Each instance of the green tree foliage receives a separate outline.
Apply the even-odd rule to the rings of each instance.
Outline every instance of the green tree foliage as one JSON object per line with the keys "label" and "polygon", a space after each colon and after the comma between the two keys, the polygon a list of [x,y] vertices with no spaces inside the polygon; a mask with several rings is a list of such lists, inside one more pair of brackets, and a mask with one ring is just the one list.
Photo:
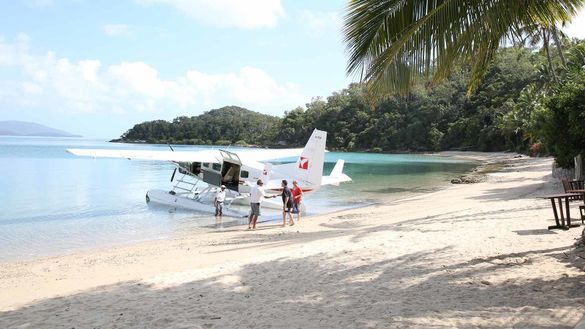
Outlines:
{"label": "green tree foliage", "polygon": [[569,168],[574,166],[573,157],[579,154],[585,154],[585,78],[581,77],[580,81],[574,81],[562,84],[558,93],[549,99],[548,105],[551,111],[549,124],[546,130],[547,139],[550,151],[555,157],[557,164],[562,167]]}
{"label": "green tree foliage", "polygon": [[141,141],[151,143],[164,142],[168,141],[173,137],[174,133],[174,126],[169,122],[162,120],[156,120],[138,124],[121,136],[121,141]]}
{"label": "green tree foliage", "polygon": [[535,67],[545,59],[525,48],[514,47],[501,50],[497,59],[488,69],[483,82],[471,96],[467,97],[467,82],[471,68],[460,67],[445,81],[437,85],[419,85],[406,96],[391,96],[375,103],[372,109],[367,88],[360,84],[354,84],[339,92],[334,93],[325,100],[317,99],[308,104],[305,110],[298,108],[285,114],[278,139],[292,145],[301,145],[309,136],[313,127],[328,131],[328,146],[336,149],[355,150],[414,151],[433,151],[445,149],[471,149],[487,151],[504,150],[527,151],[530,145],[524,141],[524,135],[512,136],[518,133],[510,131],[504,119],[517,105],[522,91],[527,85],[538,80],[539,72]]}
{"label": "green tree foliage", "polygon": [[467,122],[465,140],[474,141],[475,148],[485,151],[494,151],[504,149],[522,151],[526,150],[526,144],[516,145],[510,137],[505,135],[505,133],[497,123],[516,106],[522,90],[530,83],[534,82],[537,78],[537,72],[534,68],[539,59],[527,49],[514,47],[505,49],[499,52],[497,58],[493,64],[488,67],[483,79],[483,83],[478,86],[473,94],[464,102],[462,109],[468,114],[472,114]]}
{"label": "green tree foliage", "polygon": [[175,118],[172,122],[160,120],[145,122],[136,125],[125,133],[116,141],[131,142],[166,143],[189,144],[210,144],[219,143],[223,145],[237,144],[241,145],[250,144],[266,144],[274,141],[280,121],[277,117],[261,114],[234,105],[206,112],[198,116],[190,117],[183,116]]}
{"label": "green tree foliage", "polygon": [[548,109],[546,106],[547,96],[545,92],[537,87],[535,83],[530,83],[521,92],[512,110],[500,117],[499,122],[499,127],[502,131],[504,137],[514,150],[521,152],[532,146],[534,155],[542,154],[546,152],[542,145],[544,127],[548,114]]}
{"label": "green tree foliage", "polygon": [[547,118],[544,130],[544,135],[549,149],[555,157],[557,164],[568,169],[574,166],[573,157],[579,154],[585,155],[585,42],[581,41],[573,45],[570,49],[567,57],[568,59],[567,69],[559,85],[553,88],[552,96],[547,100],[546,104],[550,111]]}
{"label": "green tree foliage", "polygon": [[[572,132],[578,132],[580,121],[574,121],[582,110],[574,103],[579,95],[578,86],[583,84],[583,72],[585,68],[585,42],[577,40],[565,42],[565,60],[561,59],[559,49],[555,49],[559,56],[551,58],[542,51],[539,59],[541,63],[537,65],[537,79],[523,88],[513,109],[501,118],[500,127],[504,132],[505,136],[514,142],[516,150],[524,150],[529,144],[533,154],[541,154],[549,152],[556,156],[558,165],[572,167],[573,163],[572,159],[583,145],[583,141]],[[556,72],[550,72],[550,61],[555,62]]]}

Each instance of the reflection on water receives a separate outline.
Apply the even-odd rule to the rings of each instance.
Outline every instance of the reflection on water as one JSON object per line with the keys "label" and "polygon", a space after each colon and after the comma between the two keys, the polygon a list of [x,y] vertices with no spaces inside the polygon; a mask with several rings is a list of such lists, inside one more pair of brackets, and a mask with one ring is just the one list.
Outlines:
{"label": "reflection on water", "polygon": [[[247,223],[247,219],[224,217],[221,224],[212,216],[145,203],[145,192],[150,189],[171,189],[170,176],[174,168],[171,163],[117,159],[96,159],[76,157],[65,152],[65,148],[98,148],[168,150],[167,145],[139,145],[117,144],[94,140],[79,139],[0,137],[0,226],[0,260],[28,258],[43,255],[57,254],[93,247],[164,238],[191,231],[201,227],[226,227]],[[330,152],[326,154],[325,175],[331,171],[336,160],[340,158],[346,159],[345,172],[354,180],[339,187],[326,187],[304,198],[309,214],[328,212],[401,198],[406,195],[431,192],[444,185],[453,177],[472,168],[473,164],[456,160],[418,155],[392,155]],[[280,221],[281,217],[278,211],[263,209],[262,221]],[[194,150],[208,147],[176,146],[175,149]]]}

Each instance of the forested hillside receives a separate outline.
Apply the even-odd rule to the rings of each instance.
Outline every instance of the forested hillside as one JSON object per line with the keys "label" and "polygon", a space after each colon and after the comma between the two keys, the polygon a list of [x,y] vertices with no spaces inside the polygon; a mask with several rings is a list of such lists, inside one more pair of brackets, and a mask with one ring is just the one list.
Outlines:
{"label": "forested hillside", "polygon": [[[173,122],[155,121],[138,124],[123,135],[120,141],[143,141],[157,143],[212,144],[241,144],[302,146],[314,128],[328,131],[328,145],[329,149],[384,152],[407,151],[433,151],[455,149],[489,151],[512,151],[540,153],[547,153],[547,140],[554,141],[554,133],[547,129],[547,122],[554,118],[552,110],[559,101],[551,102],[561,91],[583,79],[583,62],[585,47],[583,41],[572,41],[567,52],[570,61],[564,65],[548,60],[543,52],[521,47],[512,47],[501,50],[472,95],[466,95],[470,68],[463,66],[456,68],[450,78],[436,86],[431,83],[417,86],[408,96],[389,96],[377,101],[372,98],[362,85],[354,84],[325,98],[316,98],[304,106],[285,112],[283,118],[268,116],[237,107],[226,107],[210,111],[195,117],[178,117]],[[572,104],[579,101],[562,98],[564,102]],[[557,142],[549,148],[557,150],[561,142]],[[577,91],[575,97],[583,97]]]}
{"label": "forested hillside", "polygon": [[502,118],[517,105],[522,89],[539,79],[539,73],[535,66],[540,57],[524,48],[509,48],[501,52],[497,60],[490,68],[486,74],[483,82],[471,96],[466,97],[468,77],[466,68],[460,68],[446,81],[436,86],[420,86],[407,97],[391,96],[376,104],[373,110],[368,101],[367,94],[360,85],[353,85],[323,100],[319,99],[307,104],[307,109],[298,108],[287,113],[282,123],[280,138],[292,144],[307,137],[312,126],[327,130],[330,134],[329,145],[334,148],[350,150],[355,149],[374,149],[386,151],[417,151],[455,149],[469,149],[487,151],[519,149],[527,148],[525,142],[507,131],[502,125]]}
{"label": "forested hillside", "polygon": [[161,120],[151,121],[138,124],[121,136],[116,142],[133,142],[164,143],[206,145],[254,144],[259,145],[273,142],[275,134],[281,119],[276,117],[258,113],[236,106],[227,106],[222,108],[209,111],[197,116],[190,117],[184,116],[175,118],[172,122]]}

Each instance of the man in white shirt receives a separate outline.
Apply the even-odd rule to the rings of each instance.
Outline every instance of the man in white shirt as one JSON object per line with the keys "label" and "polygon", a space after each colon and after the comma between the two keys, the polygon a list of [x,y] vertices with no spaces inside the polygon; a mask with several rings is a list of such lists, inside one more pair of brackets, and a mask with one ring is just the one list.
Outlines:
{"label": "man in white shirt", "polygon": [[[257,185],[251,188],[250,203],[251,207],[251,211],[249,219],[248,229],[255,229],[257,220],[260,215],[260,204],[264,198],[272,198],[267,196],[262,188],[263,184],[263,181],[259,179],[257,182]],[[271,196],[274,197],[276,196]]]}
{"label": "man in white shirt", "polygon": [[215,216],[222,216],[223,206],[225,199],[226,193],[225,189],[226,187],[225,185],[221,185],[220,189],[216,194],[214,199],[215,211]]}

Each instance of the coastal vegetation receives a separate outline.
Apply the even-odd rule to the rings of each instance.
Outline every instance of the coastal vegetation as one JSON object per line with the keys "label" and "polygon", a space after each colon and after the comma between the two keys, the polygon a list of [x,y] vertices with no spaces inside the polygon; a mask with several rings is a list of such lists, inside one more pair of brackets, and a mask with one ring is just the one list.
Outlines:
{"label": "coastal vegetation", "polygon": [[519,45],[499,50],[495,60],[487,69],[481,83],[468,95],[468,82],[473,70],[468,63],[455,67],[449,77],[441,82],[424,81],[414,85],[407,95],[396,95],[379,98],[372,96],[366,84],[353,84],[324,98],[316,98],[304,106],[286,111],[282,118],[262,114],[234,106],[211,110],[200,115],[179,117],[170,122],[162,120],[139,123],[115,141],[132,142],[225,145],[300,146],[305,142],[314,127],[328,131],[328,146],[332,149],[352,151],[399,152],[453,150],[510,151],[538,154],[554,154],[562,165],[570,166],[573,157],[585,143],[583,132],[583,100],[585,41],[563,39],[567,63],[563,66],[559,56],[552,56],[557,83],[551,74],[545,49],[530,48]]}
{"label": "coastal vegetation", "polygon": [[227,106],[222,108],[209,111],[197,116],[189,117],[185,116],[177,117],[171,122],[159,120],[144,122],[136,125],[125,133],[118,139],[112,140],[116,142],[172,143],[177,144],[204,145],[245,145],[250,144],[261,145],[272,143],[280,122],[280,118],[255,112],[236,106]]}
{"label": "coastal vegetation", "polygon": [[[369,92],[379,98],[399,93],[408,94],[421,81],[431,81],[435,83],[447,79],[462,62],[468,64],[470,73],[467,79],[467,94],[472,95],[485,79],[499,49],[506,44],[540,44],[549,64],[542,70],[546,75],[545,85],[527,87],[523,92],[523,101],[527,107],[519,106],[516,111],[504,116],[504,124],[510,124],[517,137],[522,128],[528,140],[539,141],[533,145],[532,151],[540,152],[540,139],[548,138],[549,149],[560,166],[573,166],[568,159],[582,152],[584,139],[579,126],[569,120],[582,120],[584,115],[578,104],[580,78],[583,74],[584,66],[567,61],[564,54],[562,34],[557,27],[573,19],[584,5],[582,0],[518,1],[493,0],[442,1],[391,0],[350,0],[347,7],[344,25],[344,35],[349,57],[347,69],[349,73],[360,74]],[[562,66],[553,65],[554,47]],[[517,122],[514,114],[523,114],[524,122]],[[577,50],[577,62],[582,62],[583,53]],[[546,126],[544,137],[539,127],[535,123]]]}

